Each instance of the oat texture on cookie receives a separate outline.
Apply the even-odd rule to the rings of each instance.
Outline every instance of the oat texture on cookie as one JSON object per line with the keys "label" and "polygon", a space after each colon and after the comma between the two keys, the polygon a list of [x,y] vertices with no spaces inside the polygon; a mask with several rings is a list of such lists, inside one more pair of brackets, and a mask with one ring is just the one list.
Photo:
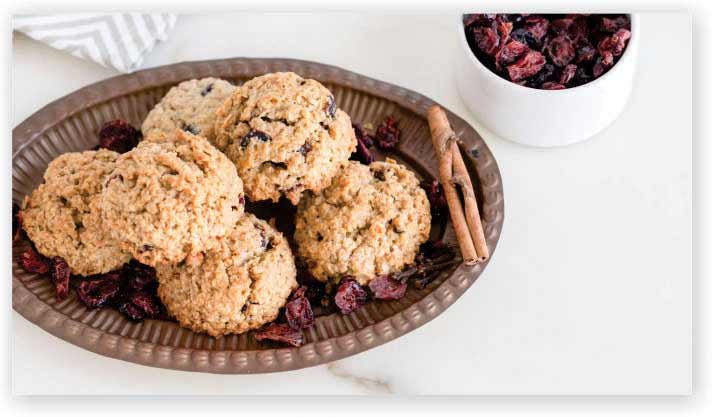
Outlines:
{"label": "oat texture on cookie", "polygon": [[119,154],[106,150],[66,153],[51,161],[44,175],[44,182],[25,199],[20,214],[23,228],[40,253],[47,257],[59,256],[65,260],[74,275],[90,275],[109,272],[120,267],[130,260],[130,254],[122,249],[120,243],[111,237],[103,226],[98,205],[103,182],[107,174],[113,170]]}
{"label": "oat texture on cookie", "polygon": [[267,74],[253,79],[240,86],[234,93],[216,112],[215,143],[235,164],[244,182],[247,196],[254,201],[271,199],[276,202],[283,195],[295,205],[304,192],[309,190],[318,192],[328,185],[340,165],[347,160],[356,147],[356,140],[349,116],[338,108],[331,92],[317,81],[303,78],[293,72]]}
{"label": "oat texture on cookie", "polygon": [[295,237],[298,247],[298,254],[306,263],[311,273],[320,281],[337,280],[346,275],[354,276],[361,285],[369,282],[373,277],[398,271],[407,265],[413,263],[420,245],[428,239],[431,220],[429,204],[426,195],[413,172],[388,158],[386,162],[375,162],[367,166],[354,161],[345,164],[324,190],[304,197],[298,206]]}
{"label": "oat texture on cookie", "polygon": [[215,239],[227,235],[244,212],[242,182],[238,176],[234,165],[204,138],[178,130],[170,134],[153,132],[133,150],[122,155],[117,160],[116,165],[106,178],[100,200],[103,221],[113,238],[121,241],[124,249],[128,251],[139,261],[147,265],[156,266],[162,263],[177,263],[208,249]]}
{"label": "oat texture on cookie", "polygon": [[280,308],[285,304],[292,290],[297,287],[295,262],[286,239],[268,224],[250,214],[245,214],[230,234],[220,239],[215,247],[189,262],[158,266],[157,271],[159,286],[158,293],[167,310],[184,326],[198,332],[204,332],[217,337],[229,334],[241,333],[261,326],[276,319]]}
{"label": "oat texture on cookie", "polygon": [[236,87],[227,81],[215,78],[204,78],[185,81],[171,88],[162,99],[148,114],[142,125],[142,132],[145,136],[154,131],[159,131],[170,134],[176,129],[180,129],[204,137],[210,141],[214,139],[213,129],[215,122],[215,112],[234,91]]}

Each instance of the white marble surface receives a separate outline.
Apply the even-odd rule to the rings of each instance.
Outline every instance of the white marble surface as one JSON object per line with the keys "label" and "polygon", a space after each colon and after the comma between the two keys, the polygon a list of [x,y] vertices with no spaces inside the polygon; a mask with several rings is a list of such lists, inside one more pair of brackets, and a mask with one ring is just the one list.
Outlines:
{"label": "white marble surface", "polygon": [[[223,394],[685,394],[691,391],[691,260],[691,28],[687,14],[642,14],[640,68],[628,108],[610,128],[584,144],[550,150],[530,149],[482,133],[499,162],[505,188],[506,220],[498,251],[479,281],[451,308],[424,327],[383,346],[333,364],[283,374],[234,376],[187,373],[149,368],[99,356],[54,338],[13,312],[12,383],[16,394]],[[476,124],[458,97],[450,67],[457,49],[452,16],[312,15],[220,14],[181,17],[169,41],[158,46],[145,61],[145,68],[180,61],[239,56],[294,57],[332,64],[419,91]],[[14,126],[47,103],[82,86],[115,75],[113,71],[82,61],[16,34],[13,51],[13,122]],[[665,31],[655,28],[665,18]]]}

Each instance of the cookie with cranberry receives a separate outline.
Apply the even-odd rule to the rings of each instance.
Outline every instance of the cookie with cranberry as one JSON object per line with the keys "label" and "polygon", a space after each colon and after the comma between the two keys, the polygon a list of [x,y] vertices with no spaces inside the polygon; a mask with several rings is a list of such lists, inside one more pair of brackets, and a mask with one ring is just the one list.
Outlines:
{"label": "cookie with cranberry", "polygon": [[177,129],[171,135],[153,131],[134,149],[118,157],[114,168],[108,175],[101,195],[100,204],[103,221],[112,237],[122,242],[123,248],[128,251],[140,262],[152,266],[164,263],[179,263],[189,256],[207,250],[215,239],[226,235],[231,232],[244,210],[242,182],[237,175],[235,167],[227,157],[208,143],[206,139]]}
{"label": "cookie with cranberry", "polygon": [[360,284],[367,284],[373,277],[398,271],[407,265],[413,263],[420,246],[429,238],[431,219],[429,202],[414,172],[388,158],[385,162],[374,162],[368,166],[352,161],[344,165],[332,180],[330,185],[320,192],[306,195],[299,204],[296,219],[295,239],[298,245],[298,254],[306,263],[311,273],[320,281],[337,280],[344,276],[354,276]]}
{"label": "cookie with cranberry", "polygon": [[185,81],[171,88],[158,104],[150,111],[142,125],[142,133],[146,136],[152,131],[157,130],[166,133],[171,133],[176,129],[187,131],[193,134],[202,136],[210,141],[214,139],[213,130],[215,119],[215,112],[222,104],[235,90],[235,86],[225,80],[214,78],[204,78]]}
{"label": "cookie with cranberry", "polygon": [[130,260],[130,254],[121,247],[120,242],[111,237],[102,223],[98,205],[103,182],[108,174],[114,169],[118,153],[104,149],[96,151],[76,152],[62,154],[50,163],[44,175],[44,182],[30,195],[25,198],[22,209],[19,215],[22,220],[22,226],[41,254],[49,258],[59,256],[66,261],[72,273],[78,275],[90,275],[108,272],[117,269]]}
{"label": "cookie with cranberry", "polygon": [[217,111],[215,130],[215,144],[234,162],[245,185],[246,194],[253,201],[269,199],[276,202],[283,195],[295,205],[306,190],[318,192],[327,186],[341,163],[346,162],[356,146],[356,140],[349,116],[338,108],[331,92],[317,81],[303,78],[293,72],[267,74],[253,79],[240,86],[235,92]]}
{"label": "cookie with cranberry", "polygon": [[159,282],[158,294],[169,312],[182,326],[217,337],[244,332],[259,327],[276,319],[280,309],[284,306],[291,292],[297,287],[295,262],[286,239],[269,224],[247,213],[237,224],[230,234],[220,239],[215,247],[200,256],[180,264],[162,265],[157,268],[157,278]]}

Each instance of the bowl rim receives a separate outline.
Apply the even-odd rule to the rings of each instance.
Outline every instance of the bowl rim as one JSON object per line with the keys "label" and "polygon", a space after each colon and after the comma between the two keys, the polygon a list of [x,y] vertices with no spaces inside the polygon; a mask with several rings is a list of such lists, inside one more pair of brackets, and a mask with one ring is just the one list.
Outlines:
{"label": "bowl rim", "polygon": [[469,60],[477,70],[487,73],[487,77],[495,80],[511,89],[516,93],[521,92],[526,92],[534,94],[550,95],[555,94],[575,94],[584,90],[595,88],[610,78],[610,74],[615,71],[620,72],[620,69],[622,61],[626,62],[636,59],[632,56],[638,48],[640,25],[638,13],[625,13],[630,16],[631,28],[631,37],[627,46],[618,61],[614,64],[612,68],[601,76],[590,82],[574,87],[557,90],[547,90],[523,86],[501,77],[485,66],[475,55],[471,49],[467,41],[463,24],[463,16],[467,13],[461,12],[458,16],[457,26],[459,35],[459,41],[462,51],[467,55]]}

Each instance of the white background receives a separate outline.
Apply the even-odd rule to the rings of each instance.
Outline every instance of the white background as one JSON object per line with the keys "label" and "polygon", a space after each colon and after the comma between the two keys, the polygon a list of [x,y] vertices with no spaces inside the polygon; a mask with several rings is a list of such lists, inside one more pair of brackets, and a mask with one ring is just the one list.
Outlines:
{"label": "white background", "polygon": [[[276,375],[228,376],[193,374],[149,368],[105,358],[60,341],[13,313],[12,362],[13,391],[19,394],[481,394],[685,394],[691,391],[692,332],[691,313],[691,191],[692,179],[690,18],[685,14],[642,14],[639,69],[629,106],[610,128],[586,143],[560,149],[540,150],[515,145],[482,132],[500,165],[504,184],[506,207],[505,227],[495,256],[477,283],[451,308],[429,324],[393,342],[331,365]],[[419,91],[477,125],[458,97],[450,64],[458,50],[453,15],[402,16],[221,14],[181,17],[168,42],[159,45],[145,60],[144,68],[181,61],[237,56],[295,57],[332,64]],[[13,56],[13,126],[47,103],[87,84],[114,75],[114,71],[67,55],[15,34]],[[445,359],[438,359],[440,351],[449,352]],[[53,378],[38,378],[39,374],[51,374]]]}

